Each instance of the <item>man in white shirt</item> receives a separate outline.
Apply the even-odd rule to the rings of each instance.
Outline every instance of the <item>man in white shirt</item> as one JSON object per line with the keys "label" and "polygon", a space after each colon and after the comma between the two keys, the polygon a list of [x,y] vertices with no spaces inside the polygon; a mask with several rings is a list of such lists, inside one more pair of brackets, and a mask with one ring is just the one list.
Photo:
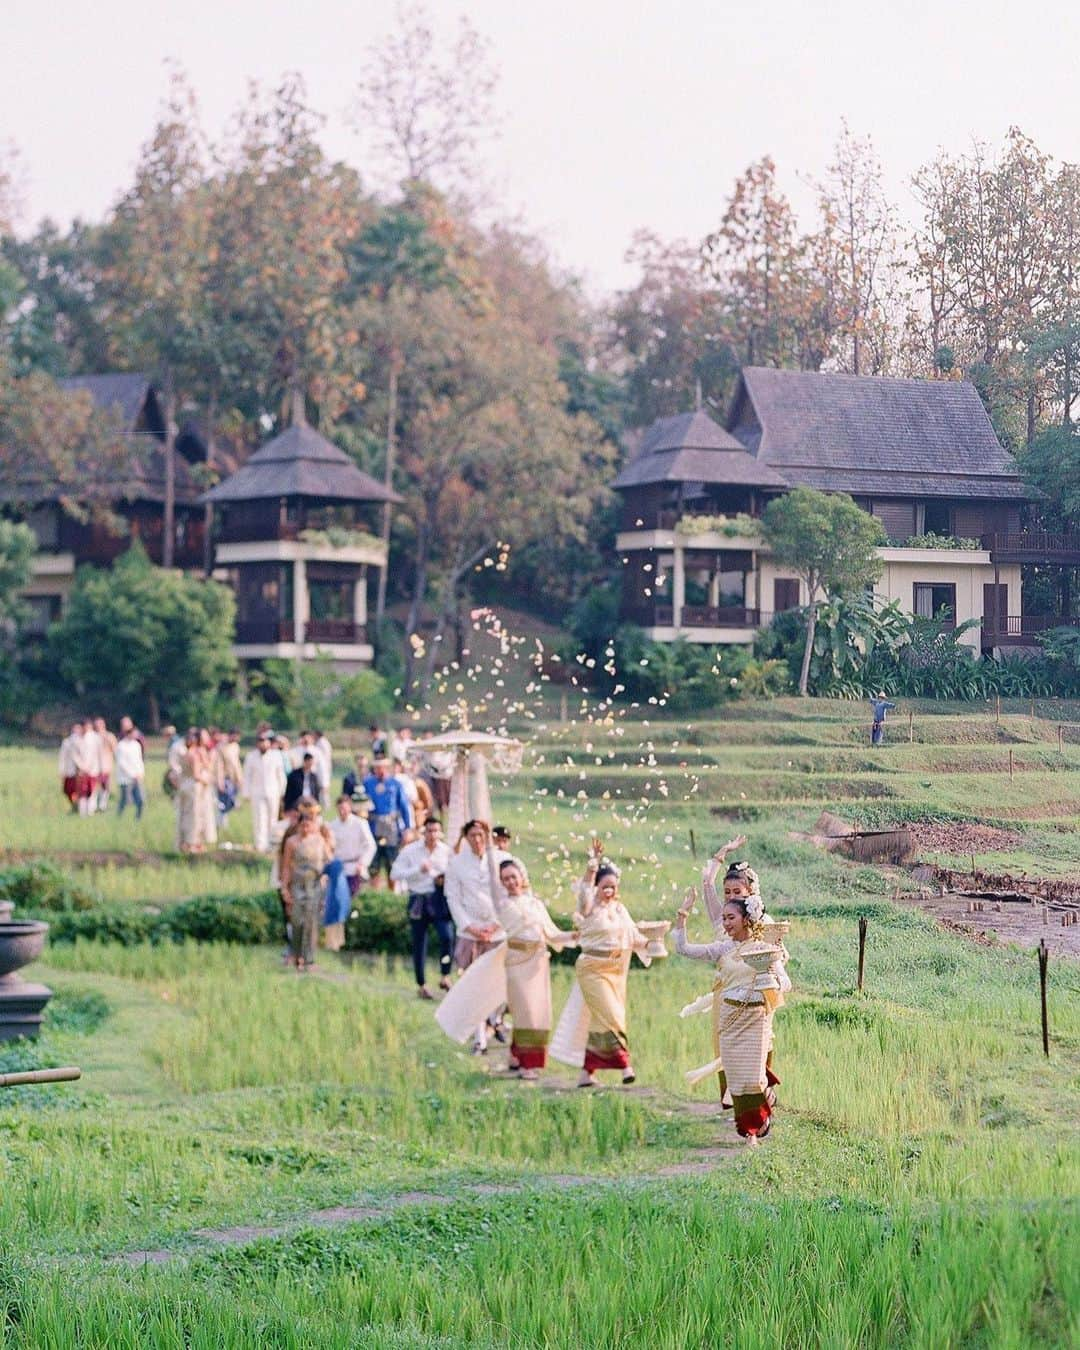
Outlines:
{"label": "man in white shirt", "polygon": [[254,843],[257,851],[265,853],[270,849],[272,824],[277,819],[285,787],[285,776],[280,753],[273,748],[269,733],[259,733],[256,748],[249,752],[244,762],[243,795],[251,801]]}
{"label": "man in white shirt", "polygon": [[402,848],[392,866],[391,881],[404,883],[408,891],[408,915],[411,933],[414,970],[419,998],[430,999],[432,995],[426,985],[426,963],[428,928],[435,927],[440,950],[440,989],[448,990],[454,943],[454,927],[444,890],[443,881],[452,856],[442,837],[442,827],[437,818],[428,818],[423,828],[422,838]]}
{"label": "man in white shirt", "polygon": [[143,787],[145,775],[145,766],[142,746],[137,738],[134,726],[130,723],[117,743],[114,754],[114,762],[119,795],[118,815],[122,815],[129,800],[134,805],[136,821],[141,819],[144,803]]}
{"label": "man in white shirt", "polygon": [[351,895],[356,895],[361,881],[367,879],[369,868],[375,856],[377,846],[365,816],[356,813],[351,796],[343,794],[337,799],[337,815],[328,824],[335,843],[335,857],[342,862]]}
{"label": "man in white shirt", "polygon": [[[485,821],[475,820],[466,823],[465,834],[466,847],[451,857],[446,873],[445,888],[447,902],[456,927],[455,962],[459,970],[465,970],[479,957],[506,939],[506,934],[497,916],[494,899],[498,883],[493,874],[493,859],[490,838],[490,828]],[[473,1053],[485,1053],[487,1046],[487,1024],[478,1025]],[[505,1039],[497,1020],[493,1018],[497,1039]]]}

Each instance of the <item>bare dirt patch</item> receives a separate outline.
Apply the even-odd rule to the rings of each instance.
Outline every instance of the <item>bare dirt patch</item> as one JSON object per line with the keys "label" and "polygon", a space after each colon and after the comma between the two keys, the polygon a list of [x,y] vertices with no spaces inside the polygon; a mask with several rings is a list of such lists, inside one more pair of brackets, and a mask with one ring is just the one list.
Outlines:
{"label": "bare dirt patch", "polygon": [[919,852],[942,853],[960,856],[990,852],[1008,851],[1022,845],[1025,837],[1019,832],[972,823],[955,822],[945,823],[922,822],[910,825]]}

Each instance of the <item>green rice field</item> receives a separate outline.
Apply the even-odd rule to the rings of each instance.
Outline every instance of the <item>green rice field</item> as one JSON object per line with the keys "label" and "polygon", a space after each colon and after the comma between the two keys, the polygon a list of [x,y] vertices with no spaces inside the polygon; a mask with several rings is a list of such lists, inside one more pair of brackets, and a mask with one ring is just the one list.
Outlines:
{"label": "green rice field", "polygon": [[[623,896],[637,918],[669,917],[709,850],[743,831],[770,910],[790,920],[792,996],[775,1020],[781,1101],[772,1135],[755,1149],[739,1143],[709,1084],[688,1090],[683,1072],[711,1056],[707,1018],[679,1020],[678,1009],[710,986],[709,968],[676,957],[630,973],[630,1034],[639,1083],[582,1094],[559,1064],[535,1088],[502,1074],[503,1051],[476,1058],[443,1037],[400,960],[324,955],[318,975],[286,974],[277,949],[218,945],[56,945],[29,973],[56,990],[41,1041],[0,1051],[0,1068],[77,1062],[80,1083],[0,1090],[0,1347],[194,1347],[1018,1347],[1080,1345],[1080,968],[1065,956],[1050,961],[1051,1057],[1042,1055],[1035,954],[997,942],[973,942],[892,896],[915,888],[907,871],[850,864],[802,839],[823,808],[864,824],[970,824],[995,832],[978,866],[1080,881],[1080,706],[963,708],[904,705],[882,750],[871,752],[861,706],[783,700],[736,705],[720,718],[692,723],[572,706],[573,721],[521,720],[529,745],[521,773],[492,783],[496,807],[553,913],[571,910],[569,886],[595,833],[624,865]],[[247,853],[247,810],[235,813],[228,850],[192,860],[173,854],[170,804],[155,794],[143,821],[66,816],[51,746],[0,748],[0,843],[12,857],[52,857],[105,899],[135,905],[266,890],[266,864]],[[869,916],[865,991],[855,992],[856,918]],[[571,985],[569,965],[554,969],[556,1012]],[[942,845],[926,860],[963,864]]]}

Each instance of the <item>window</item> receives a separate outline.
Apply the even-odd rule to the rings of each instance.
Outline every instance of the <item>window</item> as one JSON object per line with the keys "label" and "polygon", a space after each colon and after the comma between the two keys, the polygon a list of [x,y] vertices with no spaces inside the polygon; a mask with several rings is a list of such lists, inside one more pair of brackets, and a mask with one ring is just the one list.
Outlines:
{"label": "window", "polygon": [[22,627],[23,634],[28,637],[43,637],[51,625],[59,620],[61,613],[61,597],[57,595],[27,596],[24,601],[25,617]]}
{"label": "window", "polygon": [[26,520],[37,540],[38,547],[43,550],[54,550],[60,547],[59,526],[59,513],[57,507],[51,503],[35,507],[27,516]]}
{"label": "window", "polygon": [[943,618],[950,627],[956,626],[956,585],[951,583],[914,583],[913,613],[920,618]]}
{"label": "window", "polygon": [[310,618],[314,620],[352,621],[354,614],[354,597],[355,583],[351,581],[314,580],[309,583]]}
{"label": "window", "polygon": [[774,612],[779,613],[798,608],[799,604],[799,583],[798,579],[778,578],[774,582]]}
{"label": "window", "polygon": [[952,532],[951,509],[947,502],[935,501],[927,501],[923,508],[923,523],[921,533],[935,534],[941,536],[950,536]]}

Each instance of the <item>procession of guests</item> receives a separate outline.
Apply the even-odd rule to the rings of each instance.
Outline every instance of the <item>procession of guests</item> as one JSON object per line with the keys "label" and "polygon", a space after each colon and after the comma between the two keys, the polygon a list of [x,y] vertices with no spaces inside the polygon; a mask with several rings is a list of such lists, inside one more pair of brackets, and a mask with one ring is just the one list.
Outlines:
{"label": "procession of guests", "polygon": [[[579,1069],[578,1088],[597,1087],[597,1073],[616,1073],[624,1086],[635,1082],[628,1028],[629,971],[635,954],[644,966],[666,951],[653,930],[671,925],[638,925],[622,900],[620,871],[595,839],[575,891],[572,927],[561,930],[532,886],[507,828],[469,819],[452,842],[444,839],[440,813],[448,801],[449,768],[411,758],[408,732],[393,737],[372,726],[369,752],[358,752],[329,811],[334,751],[325,733],[302,731],[295,746],[265,722],[257,728],[254,747],[241,759],[240,732],[191,727],[183,737],[169,727],[164,788],[175,798],[177,846],[195,854],[214,844],[240,798],[250,801],[254,847],[272,858],[272,883],[280,894],[286,962],[300,972],[316,966],[319,941],[330,951],[341,949],[354,898],[362,885],[390,887],[401,895],[409,930],[417,996],[434,1000],[427,976],[430,934],[438,947],[438,1024],[455,1040],[484,1055],[492,1038],[509,1043],[507,1069],[526,1081],[535,1081],[550,1056]],[[736,1132],[753,1143],[769,1134],[776,1100],[773,1018],[791,984],[786,971],[785,925],[767,915],[757,874],[745,860],[729,863],[718,891],[718,872],[745,836],[718,848],[701,875],[701,889],[714,940],[692,944],[685,933],[698,891],[689,887],[674,920],[675,953],[714,967],[713,987],[680,1014],[711,1013],[712,1059],[685,1075],[691,1085],[715,1076],[723,1109],[732,1109]],[[128,716],[120,720],[118,736],[98,717],[76,721],[60,746],[59,773],[71,811],[87,816],[107,809],[114,788],[120,815],[130,804],[138,820],[145,806],[145,738]],[[557,1023],[553,1014],[549,953],[577,946],[574,983]]]}

